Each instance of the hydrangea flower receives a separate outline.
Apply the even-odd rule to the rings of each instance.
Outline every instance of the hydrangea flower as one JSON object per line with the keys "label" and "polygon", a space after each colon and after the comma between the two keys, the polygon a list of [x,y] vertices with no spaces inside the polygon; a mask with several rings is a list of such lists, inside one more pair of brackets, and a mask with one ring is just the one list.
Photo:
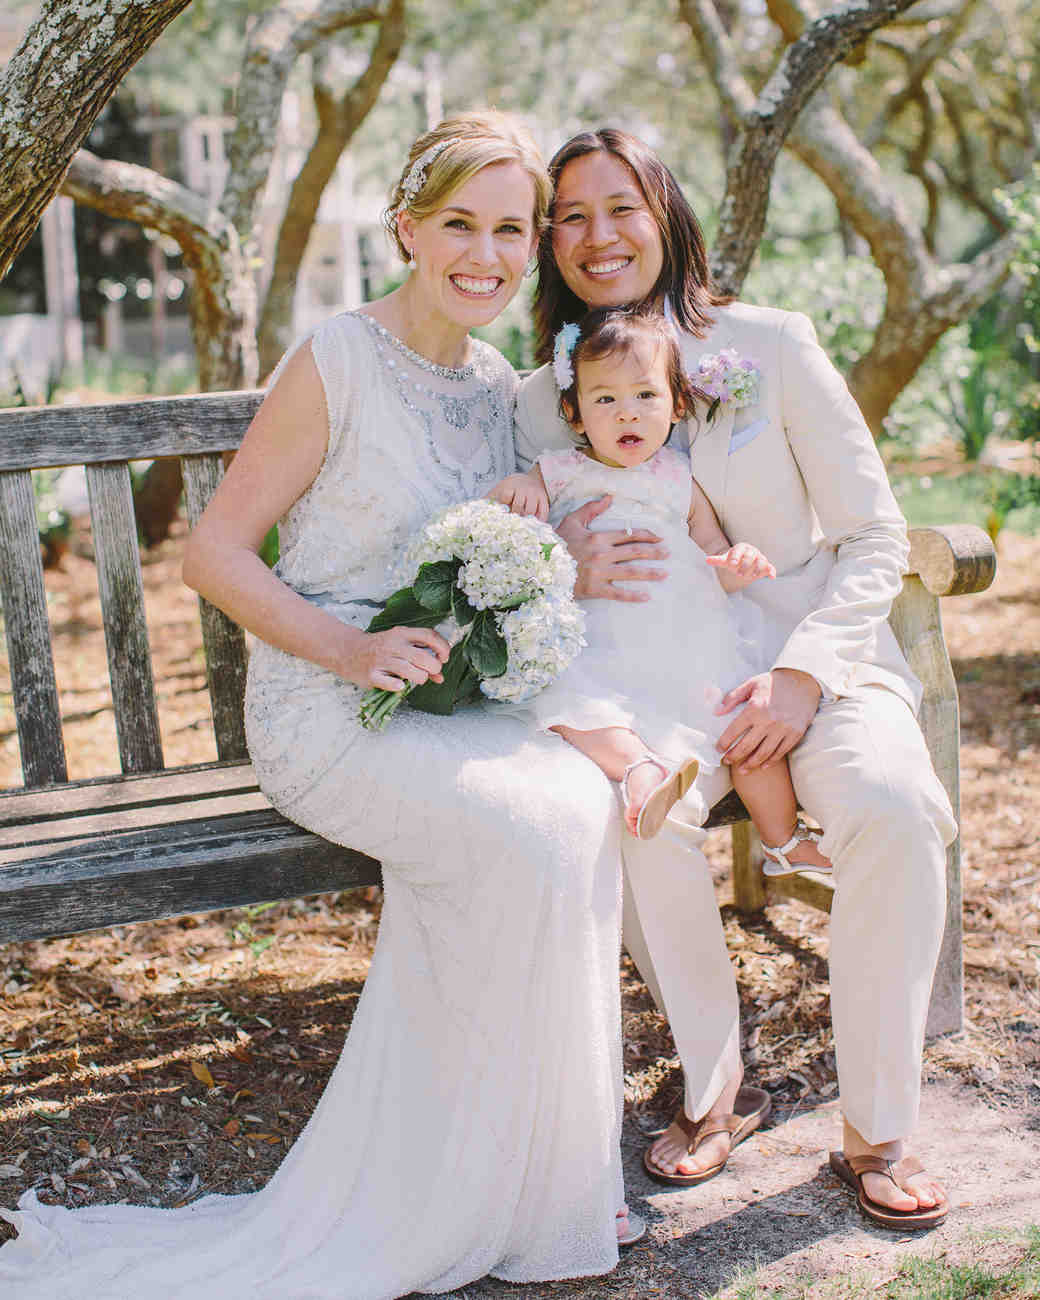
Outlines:
{"label": "hydrangea flower", "polygon": [[584,645],[585,613],[572,599],[568,590],[563,597],[555,591],[540,596],[511,611],[497,615],[497,622],[508,649],[509,665],[504,676],[483,679],[480,689],[490,699],[501,701],[525,701],[548,685],[568,667]]}
{"label": "hydrangea flower", "polygon": [[361,716],[365,726],[379,730],[407,696],[413,706],[447,714],[478,687],[487,697],[498,700],[524,700],[546,686],[570,664],[584,644],[584,613],[572,599],[577,565],[551,527],[533,517],[514,516],[503,504],[482,499],[453,506],[437,515],[408,546],[398,570],[399,580],[408,583],[389,599],[386,609],[369,624],[372,631],[401,624],[437,626],[452,646],[443,685],[406,686],[402,691],[369,690],[363,698]]}
{"label": "hydrangea flower", "polygon": [[702,357],[692,378],[695,385],[711,399],[708,415],[709,420],[713,418],[721,404],[732,402],[737,409],[756,403],[758,398],[761,373],[755,362],[748,358],[741,358],[735,349],[725,348],[719,352]]}

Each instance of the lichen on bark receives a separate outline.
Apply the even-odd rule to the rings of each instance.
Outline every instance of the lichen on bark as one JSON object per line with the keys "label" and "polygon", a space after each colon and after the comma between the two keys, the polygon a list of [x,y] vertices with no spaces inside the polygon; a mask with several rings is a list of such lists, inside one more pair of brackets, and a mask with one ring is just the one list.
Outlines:
{"label": "lichen on bark", "polygon": [[34,231],[45,207],[56,193],[69,162],[124,75],[191,0],[44,0],[38,15],[0,75],[0,279],[5,274]]}

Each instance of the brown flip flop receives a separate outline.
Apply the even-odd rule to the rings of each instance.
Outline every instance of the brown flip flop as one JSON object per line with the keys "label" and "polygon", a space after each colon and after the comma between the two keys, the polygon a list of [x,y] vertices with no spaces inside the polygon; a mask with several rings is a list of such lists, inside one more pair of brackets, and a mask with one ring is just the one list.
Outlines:
{"label": "brown flip flop", "polygon": [[931,1229],[942,1223],[947,1216],[949,1206],[945,1200],[936,1206],[909,1211],[902,1211],[885,1206],[869,1197],[863,1187],[863,1174],[874,1172],[885,1176],[897,1187],[909,1195],[915,1194],[905,1185],[911,1176],[924,1171],[924,1167],[916,1157],[906,1157],[895,1163],[870,1155],[847,1157],[841,1151],[831,1151],[829,1157],[830,1168],[844,1182],[856,1192],[858,1206],[864,1215],[879,1226],[898,1231]]}
{"label": "brown flip flop", "polygon": [[771,1111],[771,1097],[762,1089],[744,1085],[738,1092],[733,1113],[715,1118],[704,1117],[698,1122],[690,1121],[681,1108],[673,1120],[686,1134],[688,1141],[687,1154],[692,1155],[706,1138],[716,1133],[727,1133],[730,1139],[730,1149],[723,1161],[705,1170],[690,1174],[667,1173],[651,1162],[649,1146],[643,1153],[644,1169],[651,1178],[663,1184],[686,1187],[697,1185],[714,1177],[725,1168],[732,1150],[758,1128]]}

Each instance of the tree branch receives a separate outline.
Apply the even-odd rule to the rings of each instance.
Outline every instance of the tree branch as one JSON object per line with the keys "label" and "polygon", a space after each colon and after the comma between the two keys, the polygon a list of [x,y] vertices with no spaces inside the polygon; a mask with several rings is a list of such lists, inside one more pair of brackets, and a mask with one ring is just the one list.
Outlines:
{"label": "tree branch", "polygon": [[918,102],[926,79],[938,61],[946,56],[959,38],[977,0],[966,0],[942,28],[927,37],[917,48],[901,52],[908,61],[906,83],[899,91],[887,98],[873,121],[863,134],[863,139],[868,148],[873,148],[882,138],[886,129],[911,103]]}
{"label": "tree branch", "polygon": [[918,140],[906,154],[908,172],[917,177],[925,193],[927,205],[927,213],[922,232],[925,243],[931,255],[936,254],[940,207],[942,173],[931,157],[935,135],[935,118],[934,99],[938,97],[934,87],[922,81],[917,83],[912,102],[916,102],[920,110],[921,124]]}
{"label": "tree branch", "polygon": [[679,9],[681,17],[691,29],[713,81],[724,111],[734,125],[741,126],[755,108],[755,93],[741,70],[734,46],[721,21],[713,0],[680,0]]}
{"label": "tree branch", "polygon": [[[814,19],[787,49],[749,111],[742,112],[742,129],[728,163],[726,192],[720,208],[720,223],[712,258],[713,273],[727,291],[739,292],[764,228],[769,196],[769,183],[781,148],[796,121],[832,67],[877,28],[889,22],[914,0],[852,0]],[[721,43],[710,17],[715,10],[710,0],[690,0],[682,5],[682,13],[708,57],[710,72],[724,102],[736,107],[736,85],[731,67],[732,45]]]}
{"label": "tree branch", "polygon": [[238,236],[229,220],[196,193],[146,167],[103,159],[81,148],[73,158],[60,190],[77,201],[119,219],[131,220],[175,238],[193,277],[190,305],[192,333],[199,365],[201,390],[206,391],[251,386],[257,378],[255,334],[256,303],[253,282],[244,265]]}
{"label": "tree branch", "polygon": [[889,185],[878,163],[825,96],[820,96],[805,109],[787,143],[792,152],[821,178],[832,194],[843,217],[867,242],[872,258],[884,274],[890,297],[924,296],[933,264],[921,234],[908,209]]}
{"label": "tree branch", "polygon": [[298,57],[327,37],[345,28],[384,19],[387,7],[385,0],[283,0],[261,16],[249,33],[237,91],[236,123],[229,145],[229,173],[221,205],[245,242],[251,243],[258,199],[269,174],[276,143],[281,103],[290,72]]}
{"label": "tree branch", "polygon": [[67,166],[123,76],[191,0],[137,0],[133,5],[117,0],[83,0],[74,6],[66,0],[44,0],[39,15],[0,75],[0,279],[4,276],[31,236],[45,207],[56,193]]}
{"label": "tree branch", "polygon": [[[767,182],[782,143],[821,178],[833,195],[843,221],[865,239],[886,283],[886,309],[870,349],[853,368],[849,384],[876,433],[893,400],[909,381],[943,332],[980,306],[1007,276],[1013,241],[1004,237],[968,264],[938,265],[925,237],[874,158],[825,94],[812,95],[855,32],[861,37],[887,20],[882,8],[872,7],[870,19],[832,31],[824,18],[808,22],[804,0],[767,0],[770,16],[792,43],[750,112],[740,111],[741,145],[731,158],[713,266],[717,276],[733,292],[738,291],[762,231],[768,198]],[[922,109],[921,134],[909,160],[929,196],[930,223],[936,218],[938,168],[926,155],[934,128],[935,94],[927,74],[945,51],[955,58],[951,28],[957,31],[972,0],[942,15],[950,21],[916,51],[899,46],[909,65],[907,85],[876,121],[882,129],[906,103],[917,101]],[[711,22],[711,0],[681,0],[681,13],[693,31],[728,112],[736,110],[742,78],[732,45],[722,42]],[[967,133],[961,129],[961,151],[971,161]],[[812,34],[823,32],[819,45]]]}
{"label": "tree branch", "polygon": [[386,15],[381,23],[367,65],[352,87],[338,99],[336,93],[341,83],[332,50],[315,57],[313,94],[318,121],[318,132],[291,189],[286,211],[279,229],[271,277],[263,307],[259,333],[260,367],[263,375],[274,366],[291,341],[291,315],[297,273],[317,216],[321,197],[351,139],[375,103],[406,38],[405,0],[390,0]]}
{"label": "tree branch", "polygon": [[99,157],[86,149],[80,149],[73,158],[61,186],[61,193],[116,219],[128,220],[168,235],[177,241],[186,255],[205,245],[219,255],[227,255],[234,237],[230,223],[209,202],[193,191],[147,167]]}
{"label": "tree branch", "polygon": [[869,350],[853,366],[848,383],[872,429],[877,433],[894,400],[905,387],[946,330],[971,316],[994,294],[1007,277],[1017,245],[1014,234],[1005,235],[970,262],[937,268],[931,279],[931,292],[920,301],[887,299],[885,311]]}

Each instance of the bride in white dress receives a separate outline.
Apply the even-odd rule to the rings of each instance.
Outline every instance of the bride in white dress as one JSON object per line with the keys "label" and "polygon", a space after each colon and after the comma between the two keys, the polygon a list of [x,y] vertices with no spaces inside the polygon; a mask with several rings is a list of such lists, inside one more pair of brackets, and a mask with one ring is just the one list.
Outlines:
{"label": "bride in white dress", "polygon": [[[449,120],[416,142],[396,190],[388,224],[412,272],[400,290],[322,327],[283,364],[227,476],[190,541],[185,579],[257,635],[247,690],[247,737],[260,784],[276,806],[305,827],[382,860],[386,898],[375,956],[341,1059],[311,1120],[269,1185],[251,1196],[208,1196],[178,1211],[127,1206],[52,1207],[27,1194],[17,1211],[1,1211],[20,1235],[0,1250],[0,1295],[29,1300],[377,1300],[456,1288],[489,1273],[514,1282],[606,1273],[617,1262],[617,1238],[626,1231],[619,1159],[621,1104],[618,899],[621,825],[612,786],[578,751],[477,706],[446,719],[401,709],[382,735],[361,730],[356,717],[362,689],[435,677],[448,646],[430,629],[362,630],[391,589],[391,568],[401,544],[446,504],[482,495],[514,467],[512,421],[515,375],[502,357],[467,331],[493,320],[516,292],[549,203],[548,177],[528,135],[498,113]],[[256,556],[261,540],[278,519],[283,558],[271,573]]]}

